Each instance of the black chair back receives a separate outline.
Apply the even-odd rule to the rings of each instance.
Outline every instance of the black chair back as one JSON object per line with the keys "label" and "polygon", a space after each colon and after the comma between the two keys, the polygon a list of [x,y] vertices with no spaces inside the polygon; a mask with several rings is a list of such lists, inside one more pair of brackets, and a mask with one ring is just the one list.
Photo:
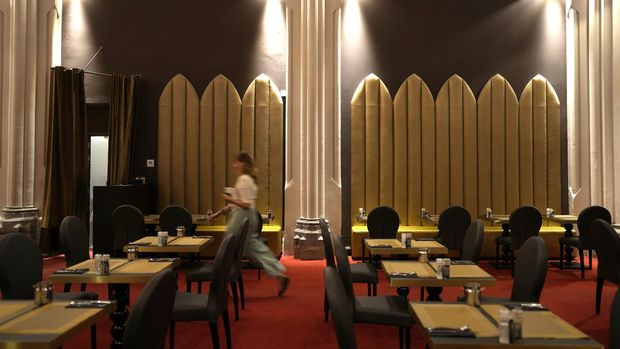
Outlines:
{"label": "black chair back", "polygon": [[66,266],[71,266],[89,259],[89,236],[85,225],[77,216],[67,216],[62,220],[59,230],[59,235],[61,248],[65,256]]}
{"label": "black chair back", "polygon": [[612,303],[610,315],[610,344],[609,348],[620,348],[620,287],[616,292]]}
{"label": "black chair back", "polygon": [[338,268],[338,272],[340,276],[345,292],[348,298],[350,308],[355,313],[354,302],[355,296],[353,286],[351,274],[351,269],[349,263],[348,256],[345,248],[340,237],[334,236],[332,240],[334,251],[336,257],[336,261]]}
{"label": "black chair back", "polygon": [[467,230],[471,222],[471,217],[469,213],[465,208],[458,206],[451,206],[446,209],[440,214],[438,222],[439,241],[450,250],[461,250],[466,230]]}
{"label": "black chair back", "polygon": [[176,227],[180,226],[184,226],[185,228],[186,235],[193,235],[193,222],[191,213],[185,208],[181,206],[175,205],[170,205],[163,210],[160,214],[159,224],[162,231],[167,231],[170,236],[176,236]]}
{"label": "black chair back", "polygon": [[321,235],[323,239],[324,253],[325,258],[326,262],[326,266],[331,267],[335,267],[334,253],[331,236],[329,229],[324,219],[322,217],[319,221],[321,230]]}
{"label": "black chair back", "polygon": [[130,242],[140,239],[144,234],[144,214],[137,208],[130,205],[120,205],[112,212],[111,221],[111,225],[114,232],[113,253],[116,256],[123,255],[123,247]]}
{"label": "black chair back", "polygon": [[542,217],[540,213],[536,208],[529,206],[521,206],[513,211],[510,215],[509,219],[510,231],[510,235],[512,239],[512,250],[519,250],[525,241],[529,238],[533,236],[539,235],[540,230],[542,223]]}
{"label": "black chair back", "polygon": [[170,321],[177,288],[176,274],[172,270],[168,269],[157,273],[146,285],[133,306],[125,325],[124,344],[126,348],[147,349],[163,349],[165,345],[166,333]]}
{"label": "black chair back", "polygon": [[385,206],[380,206],[373,209],[369,214],[367,220],[367,226],[369,233],[369,238],[395,238],[399,227],[400,221],[398,213],[392,208]]}
{"label": "black chair back", "polygon": [[263,225],[263,218],[260,212],[257,211],[257,217],[258,221],[257,226],[257,233],[259,237],[262,231]]}
{"label": "black chair back", "polygon": [[591,226],[593,221],[598,218],[602,219],[611,225],[611,215],[609,211],[605,208],[600,206],[591,206],[586,208],[581,211],[578,217],[577,225],[578,227],[580,244],[582,249],[593,249],[594,247],[592,240],[591,233]]}
{"label": "black chair back", "polygon": [[357,348],[355,333],[353,325],[353,316],[351,308],[348,305],[347,296],[337,271],[334,266],[327,266],[324,271],[324,279],[327,297],[329,303],[338,341],[339,348],[352,349]]}
{"label": "black chair back", "polygon": [[41,252],[35,241],[26,235],[19,233],[9,233],[0,240],[0,287],[3,299],[34,299],[34,293],[33,285],[42,280],[42,259]]}
{"label": "black chair back", "polygon": [[597,254],[598,262],[597,271],[598,277],[620,286],[620,239],[612,226],[604,220],[599,218],[594,220],[591,225],[592,237],[592,241]]}
{"label": "black chair back", "polygon": [[248,219],[243,219],[240,223],[235,232],[236,238],[236,245],[233,262],[233,265],[231,269],[231,281],[237,281],[242,271],[242,264],[243,254],[245,247],[246,240],[249,233],[249,228],[250,224]]}
{"label": "black chair back", "polygon": [[465,236],[463,242],[461,257],[462,260],[469,260],[477,263],[479,259],[484,237],[484,228],[483,224],[481,220],[476,220],[470,224],[465,233]]}
{"label": "black chair back", "polygon": [[546,244],[540,236],[534,236],[527,239],[522,245],[515,263],[515,271],[511,297],[511,301],[518,302],[531,302],[538,303],[546,278],[548,257]]}
{"label": "black chair back", "polygon": [[[227,288],[237,243],[237,236],[234,234],[227,234],[224,238],[219,248],[214,261],[213,272],[209,288],[209,292],[207,304],[207,320],[211,323],[216,323],[218,318],[227,308],[228,299],[227,296]],[[241,226],[247,225],[247,218],[243,218]]]}

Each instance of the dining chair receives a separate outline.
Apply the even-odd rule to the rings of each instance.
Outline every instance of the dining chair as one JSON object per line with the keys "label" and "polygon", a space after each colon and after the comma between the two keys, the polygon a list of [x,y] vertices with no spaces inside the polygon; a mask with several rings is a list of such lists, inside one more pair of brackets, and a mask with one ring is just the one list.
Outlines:
{"label": "dining chair", "polygon": [[354,328],[352,311],[341,279],[335,267],[333,266],[327,266],[324,270],[324,280],[326,291],[326,296],[329,303],[332,304],[331,311],[339,348],[344,349],[355,349],[357,346]]}
{"label": "dining chair", "polygon": [[457,250],[461,252],[466,231],[471,223],[471,217],[468,211],[464,208],[460,206],[452,206],[442,211],[438,219],[438,241],[449,250]]}
{"label": "dining chair", "polygon": [[616,292],[612,304],[610,314],[610,323],[609,332],[610,342],[609,348],[620,348],[620,287]]}
{"label": "dining chair", "polygon": [[[172,313],[170,328],[170,343],[169,348],[174,349],[175,326],[176,322],[183,321],[205,321],[209,322],[213,346],[214,349],[219,349],[219,337],[217,323],[220,317],[222,318],[224,325],[227,347],[231,349],[231,335],[228,311],[228,303],[227,286],[235,253],[237,242],[237,236],[234,234],[227,234],[224,238],[217,252],[214,263],[212,279],[210,283],[208,295],[186,292],[182,293],[178,292],[176,295]],[[242,226],[247,224],[247,217],[241,223]]]}
{"label": "dining chair", "polygon": [[465,233],[461,253],[461,259],[471,261],[477,264],[479,260],[480,255],[484,237],[484,226],[481,220],[475,220],[470,224]]}
{"label": "dining chair", "polygon": [[125,325],[124,340],[124,345],[127,348],[144,349],[163,349],[165,345],[166,333],[170,321],[177,288],[176,273],[170,269],[166,269],[154,275],[145,286],[132,308]]}
{"label": "dining chair", "polygon": [[611,224],[611,214],[606,208],[599,206],[590,206],[581,211],[578,217],[577,223],[579,235],[568,237],[564,236],[559,239],[561,257],[560,258],[560,269],[564,269],[564,259],[562,256],[565,246],[573,247],[578,249],[579,257],[580,261],[581,277],[583,280],[585,277],[585,271],[584,250],[588,250],[589,262],[588,269],[592,270],[592,256],[593,248],[591,233],[591,227],[592,221],[598,218],[602,219]]}
{"label": "dining chair", "polygon": [[112,255],[116,257],[124,257],[123,247],[130,242],[143,238],[145,226],[143,213],[136,207],[129,205],[120,205],[112,212],[111,221],[111,226],[114,233],[113,248]]}
{"label": "dining chair", "polygon": [[593,221],[591,226],[592,236],[592,242],[597,254],[598,263],[597,268],[596,296],[595,303],[595,310],[597,315],[600,314],[601,299],[604,282],[607,281],[620,286],[620,238],[611,225],[603,219],[598,218]]}
{"label": "dining chair", "polygon": [[513,210],[509,217],[510,235],[506,236],[500,235],[495,239],[496,249],[496,265],[500,265],[500,245],[510,250],[509,255],[512,275],[514,276],[515,269],[514,256],[514,251],[520,249],[522,245],[529,237],[539,235],[540,230],[542,223],[542,217],[538,209],[530,206],[522,206],[514,210]]}
{"label": "dining chair", "polygon": [[[59,236],[61,249],[65,256],[66,267],[72,266],[89,259],[90,258],[89,249],[89,235],[83,222],[77,216],[68,216],[63,219],[59,228]],[[72,284],[68,283],[64,287],[64,292],[69,292]],[[84,292],[86,289],[86,284],[81,284],[80,291]]]}
{"label": "dining chair", "polygon": [[[368,238],[373,239],[391,239],[395,238],[400,224],[400,219],[398,213],[390,207],[386,206],[380,206],[375,208],[369,213],[367,218]],[[365,256],[365,239],[362,239],[362,256]]]}
{"label": "dining chair", "polygon": [[[352,283],[366,283],[368,290],[368,296],[377,295],[378,274],[374,265],[370,263],[358,263],[350,264]],[[326,258],[326,266],[336,267],[331,235],[325,219],[321,218],[319,221],[323,241],[325,260]],[[329,309],[329,305],[326,295],[324,298],[324,318],[326,323],[328,319]]]}
{"label": "dining chair", "polygon": [[184,207],[177,205],[170,205],[163,209],[160,215],[159,221],[159,225],[162,231],[167,231],[170,236],[176,236],[176,227],[181,226],[185,226],[185,234],[189,236],[193,234],[193,221],[192,216],[189,210]]}
{"label": "dining chair", "polygon": [[338,268],[338,272],[347,295],[349,305],[352,310],[354,322],[359,323],[378,324],[382,325],[395,326],[399,328],[399,348],[403,348],[403,336],[404,338],[405,348],[409,349],[411,345],[411,328],[413,324],[413,319],[409,309],[408,301],[403,297],[397,295],[389,296],[355,296],[351,276],[351,270],[347,253],[340,237],[334,236],[332,240]]}
{"label": "dining chair", "polygon": [[[233,263],[229,279],[233,300],[235,315],[235,320],[239,321],[239,298],[241,298],[241,308],[245,310],[245,298],[243,278],[242,267],[242,259],[249,228],[249,221],[246,225],[240,224],[234,231],[237,241]],[[186,271],[186,292],[191,292],[191,285],[194,281],[198,283],[198,293],[202,293],[202,282],[207,281],[211,281],[213,274],[214,263],[195,263]]]}

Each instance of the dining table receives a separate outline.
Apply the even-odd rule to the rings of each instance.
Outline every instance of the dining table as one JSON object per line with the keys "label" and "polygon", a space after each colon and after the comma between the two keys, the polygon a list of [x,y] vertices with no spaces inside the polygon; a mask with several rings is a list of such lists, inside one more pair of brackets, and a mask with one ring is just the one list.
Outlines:
{"label": "dining table", "polygon": [[139,252],[148,253],[191,253],[198,254],[214,242],[214,237],[207,235],[197,235],[195,236],[182,236],[184,237],[173,236],[169,237],[166,245],[162,246],[158,245],[158,236],[145,236],[138,240],[129,243],[122,248],[126,252],[130,246],[137,247]]}
{"label": "dining table", "polygon": [[127,307],[129,303],[129,284],[142,283],[146,283],[155,275],[162,270],[176,268],[180,263],[179,258],[151,258],[147,259],[137,259],[133,260],[123,259],[110,259],[109,264],[109,273],[105,274],[101,274],[95,273],[95,261],[90,259],[66,268],[61,269],[49,275],[48,280],[57,283],[85,283],[106,284],[110,285],[111,299],[117,302],[114,312],[110,315],[114,324],[111,330],[113,340],[111,344],[111,348],[122,348],[124,335],[125,325],[129,312]]}
{"label": "dining table", "polygon": [[111,314],[116,306],[114,302],[85,300],[81,301],[55,301],[42,305],[35,305],[34,300],[0,300],[0,349],[55,349],[61,347],[66,340],[94,325]]}
{"label": "dining table", "polygon": [[[425,249],[429,254],[440,255],[445,255],[448,253],[448,249],[444,245],[433,239],[412,239],[409,247],[404,246],[401,240],[395,239],[376,239],[366,238],[364,241],[365,245],[368,250],[370,255],[418,255],[421,250]],[[361,258],[365,260],[365,251]]]}

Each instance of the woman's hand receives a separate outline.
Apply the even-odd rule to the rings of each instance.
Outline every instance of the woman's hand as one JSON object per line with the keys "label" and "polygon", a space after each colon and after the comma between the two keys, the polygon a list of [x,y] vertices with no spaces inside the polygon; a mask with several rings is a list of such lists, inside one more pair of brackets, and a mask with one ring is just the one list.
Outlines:
{"label": "woman's hand", "polygon": [[233,197],[231,195],[225,194],[221,194],[224,201],[227,202],[233,202],[235,201]]}

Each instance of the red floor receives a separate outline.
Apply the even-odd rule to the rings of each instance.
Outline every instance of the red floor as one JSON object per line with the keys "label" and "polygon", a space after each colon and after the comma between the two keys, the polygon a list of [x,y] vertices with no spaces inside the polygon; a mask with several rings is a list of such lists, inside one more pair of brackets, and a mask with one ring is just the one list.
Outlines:
{"label": "red floor", "polygon": [[[290,272],[291,284],[285,297],[276,297],[278,283],[264,274],[262,280],[258,281],[255,269],[243,271],[246,288],[246,309],[240,312],[240,322],[232,322],[233,348],[338,348],[332,324],[323,322],[323,292],[322,271],[325,261],[300,261],[286,256],[281,259]],[[611,283],[604,286],[601,316],[594,315],[595,270],[586,272],[586,280],[581,280],[578,271],[562,271],[550,266],[542,296],[542,302],[553,311],[604,345],[608,345],[609,311],[616,286]],[[359,348],[398,348],[397,328],[371,325],[355,325]],[[177,323],[176,348],[211,348],[210,336],[207,323]],[[512,281],[508,270],[497,271],[485,261],[482,266],[498,278],[498,285],[486,289],[482,294],[509,297]],[[109,348],[111,322],[107,320],[98,324],[98,348]],[[87,331],[62,345],[66,348],[89,348],[89,335]],[[65,265],[62,256],[45,260],[44,275]],[[462,291],[456,288],[446,288],[442,295],[445,301],[453,301]],[[395,294],[394,290],[390,288],[384,278],[380,277],[379,294]],[[414,348],[424,348],[420,334],[414,329],[412,340]],[[102,298],[107,297],[107,288],[90,284],[87,290],[98,291]],[[133,298],[138,296],[142,286],[133,286],[131,294]],[[356,289],[357,295],[365,295],[366,285],[359,285]],[[411,298],[416,301],[420,291],[412,288]],[[179,279],[180,290],[185,290],[183,276],[180,272]],[[60,292],[63,285],[55,285],[55,291]],[[223,328],[220,324],[221,339],[223,337]],[[230,305],[231,319],[233,313]]]}

